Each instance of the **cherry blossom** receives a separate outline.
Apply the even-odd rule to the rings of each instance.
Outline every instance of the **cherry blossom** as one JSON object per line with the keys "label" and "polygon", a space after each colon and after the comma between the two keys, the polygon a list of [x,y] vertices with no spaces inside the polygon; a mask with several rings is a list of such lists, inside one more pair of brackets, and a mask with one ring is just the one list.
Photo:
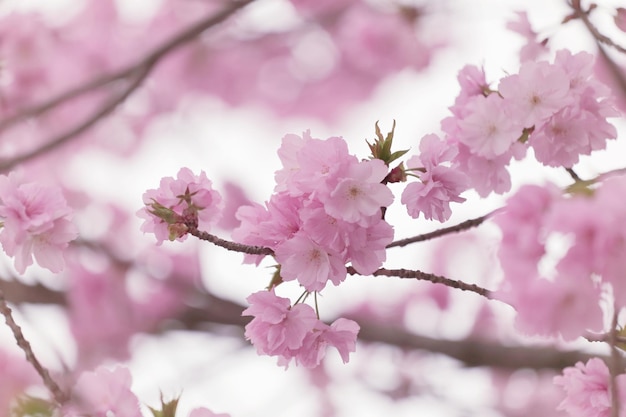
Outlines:
{"label": "cherry blossom", "polygon": [[241,314],[255,317],[246,326],[245,335],[253,344],[259,354],[270,355],[281,355],[288,350],[299,349],[303,344],[304,338],[314,327],[317,320],[315,312],[308,304],[297,304],[291,308],[289,299],[276,296],[273,290],[256,292],[246,299],[251,305]]}
{"label": "cherry blossom", "polygon": [[217,414],[206,408],[195,408],[189,413],[188,417],[230,417],[230,414],[222,413]]}
{"label": "cherry blossom", "polygon": [[[557,409],[566,410],[571,416],[590,417],[607,417],[611,415],[612,402],[609,384],[610,377],[609,370],[605,363],[600,358],[591,358],[584,364],[580,361],[573,367],[564,368],[563,375],[554,378],[554,383],[564,389],[565,397],[559,405]],[[626,398],[626,374],[620,374],[615,379],[618,387],[617,391],[621,402]],[[621,406],[619,416],[626,416],[626,408]]]}
{"label": "cherry blossom", "polygon": [[145,207],[138,211],[137,215],[145,220],[140,229],[145,232],[154,233],[157,239],[157,243],[161,244],[164,240],[185,240],[188,231],[187,222],[195,222],[200,230],[209,231],[212,224],[217,223],[221,208],[221,197],[217,191],[213,190],[211,182],[203,171],[197,176],[187,168],[181,168],[176,178],[170,177],[162,178],[159,188],[148,190],[143,196]]}
{"label": "cherry blossom", "polygon": [[77,237],[77,229],[71,221],[72,210],[67,204],[60,189],[56,187],[22,182],[16,174],[12,173],[8,176],[0,176],[0,218],[2,218],[2,228],[0,232],[0,242],[8,255],[15,257],[15,266],[18,272],[24,273],[27,267],[33,264],[33,256],[38,264],[54,272],[60,272],[64,266],[64,251],[68,246],[69,242]]}
{"label": "cherry blossom", "polygon": [[281,277],[286,281],[297,279],[300,284],[308,291],[321,291],[329,280],[337,285],[345,279],[347,273],[343,256],[339,253],[328,251],[310,239],[303,233],[298,233],[290,239],[279,245],[276,249],[276,259],[281,265]]}
{"label": "cherry blossom", "polygon": [[123,417],[142,417],[139,405],[139,400],[131,390],[132,377],[129,370],[123,367],[118,367],[111,369],[104,367],[98,367],[95,371],[83,372],[78,379],[73,391],[78,400],[73,404],[68,406],[63,415],[72,415],[91,414],[104,417],[112,413],[116,416]]}

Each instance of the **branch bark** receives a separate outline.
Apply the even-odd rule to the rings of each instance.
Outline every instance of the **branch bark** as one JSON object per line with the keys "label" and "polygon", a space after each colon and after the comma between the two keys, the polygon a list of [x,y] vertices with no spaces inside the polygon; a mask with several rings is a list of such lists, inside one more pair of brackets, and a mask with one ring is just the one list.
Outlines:
{"label": "branch bark", "polygon": [[[595,355],[576,350],[566,351],[547,346],[543,347],[519,346],[505,345],[501,342],[471,338],[459,340],[449,340],[419,335],[402,328],[374,322],[370,319],[356,315],[349,317],[360,323],[361,329],[358,338],[363,343],[380,343],[405,349],[416,350],[445,355],[461,362],[464,366],[477,367],[482,366],[509,369],[527,368],[532,369],[562,369],[580,361],[585,362]],[[195,306],[188,306],[175,317],[170,318],[166,327],[158,326],[152,329],[152,333],[161,333],[173,328],[207,332],[235,334],[243,339],[243,329],[251,318],[240,316],[245,307],[237,303],[206,292],[198,294],[201,302]],[[64,293],[52,290],[45,290],[38,286],[34,292],[39,294],[30,298],[19,295],[32,291],[33,287],[16,282],[7,283],[3,280],[0,284],[0,289],[5,290],[7,298],[15,304],[26,303],[41,303],[49,296],[48,303],[56,304],[64,298]]]}

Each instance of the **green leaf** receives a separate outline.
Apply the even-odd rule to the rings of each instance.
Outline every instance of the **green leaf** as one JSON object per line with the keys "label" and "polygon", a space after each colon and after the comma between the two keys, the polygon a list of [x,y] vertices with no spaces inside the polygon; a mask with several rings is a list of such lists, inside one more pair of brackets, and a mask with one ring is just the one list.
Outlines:
{"label": "green leaf", "polygon": [[394,119],[391,131],[387,133],[386,137],[383,138],[378,122],[375,123],[375,133],[377,137],[373,144],[366,140],[367,143],[371,152],[371,159],[380,159],[388,166],[394,161],[408,152],[407,150],[392,152],[393,139],[396,125],[396,123]]}
{"label": "green leaf", "polygon": [[18,399],[15,405],[11,411],[11,416],[18,417],[50,417],[53,415],[55,407],[48,401],[40,398],[29,396],[25,396]]}

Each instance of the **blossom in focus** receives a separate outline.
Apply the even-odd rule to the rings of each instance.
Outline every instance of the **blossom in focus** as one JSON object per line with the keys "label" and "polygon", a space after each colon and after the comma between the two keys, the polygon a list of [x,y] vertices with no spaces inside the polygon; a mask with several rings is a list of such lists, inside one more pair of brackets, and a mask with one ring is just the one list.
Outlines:
{"label": "blossom in focus", "polygon": [[259,354],[272,355],[280,355],[288,349],[297,349],[301,347],[305,337],[313,328],[317,320],[315,312],[308,304],[297,304],[291,308],[289,299],[276,296],[273,290],[256,292],[246,299],[251,305],[241,314],[247,316],[255,316],[245,329],[245,337],[253,343]]}
{"label": "blossom in focus", "polygon": [[319,320],[313,308],[305,304],[297,304],[291,307],[289,299],[276,296],[273,289],[269,291],[261,291],[253,294],[247,298],[250,305],[242,314],[246,316],[254,316],[253,320],[246,326],[245,335],[255,346],[259,354],[277,356],[279,365],[288,366],[292,359],[298,364],[308,368],[317,367],[325,356],[328,345],[336,348],[345,364],[349,360],[349,352],[354,352],[356,347],[356,339],[359,329],[359,325],[351,320],[340,318],[328,325]]}
{"label": "blossom in focus", "polygon": [[184,240],[188,231],[187,223],[195,223],[200,230],[209,231],[211,226],[219,220],[220,209],[222,199],[219,193],[212,188],[212,184],[203,170],[200,175],[196,175],[188,168],[181,168],[176,177],[165,177],[161,179],[159,188],[146,191],[143,196],[145,207],[139,210],[137,215],[145,220],[140,229],[145,233],[154,233],[157,239],[157,243],[161,244],[164,240]]}

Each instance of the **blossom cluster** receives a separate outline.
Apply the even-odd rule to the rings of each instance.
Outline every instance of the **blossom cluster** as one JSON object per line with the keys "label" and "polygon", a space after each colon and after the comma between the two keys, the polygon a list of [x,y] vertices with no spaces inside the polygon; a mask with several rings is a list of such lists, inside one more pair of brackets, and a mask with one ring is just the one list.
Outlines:
{"label": "blossom cluster", "polygon": [[349,353],[355,350],[356,337],[359,330],[358,323],[341,317],[328,325],[318,319],[316,313],[312,307],[302,303],[291,306],[289,299],[276,296],[273,289],[268,291],[261,291],[250,295],[246,300],[251,304],[242,314],[255,317],[246,327],[245,336],[255,345],[258,354],[278,356],[280,365],[288,366],[292,359],[297,363],[310,369],[318,366],[325,355],[327,346],[333,346],[338,350],[344,363],[348,361]]}
{"label": "blossom cluster", "polygon": [[[555,186],[525,185],[508,200],[505,210],[493,219],[503,232],[498,254],[504,277],[500,297],[517,309],[517,326],[527,333],[555,336],[559,333],[565,340],[573,340],[588,331],[601,331],[603,327],[602,299],[611,296],[617,309],[626,307],[626,289],[623,278],[626,262],[623,255],[626,241],[626,214],[623,209],[622,197],[626,191],[626,176],[616,176],[605,180],[595,188],[581,186],[571,188],[571,195],[564,194]],[[545,265],[555,265],[549,268]]]}
{"label": "blossom cluster", "polygon": [[212,184],[203,171],[197,176],[188,168],[181,168],[176,177],[165,177],[161,179],[159,188],[146,191],[143,196],[145,206],[136,214],[145,220],[140,229],[144,232],[154,233],[157,239],[157,244],[161,244],[165,240],[184,240],[191,224],[205,231],[209,231],[212,224],[216,223],[219,218],[221,198],[220,194],[212,188]]}
{"label": "blossom cluster", "polygon": [[[384,209],[393,202],[393,194],[384,183],[390,169],[382,159],[359,160],[349,153],[346,142],[338,136],[324,140],[312,138],[308,131],[301,136],[286,135],[278,152],[283,166],[276,174],[275,192],[265,207],[255,204],[240,207],[236,214],[241,224],[232,232],[235,242],[246,247],[261,247],[270,249],[278,264],[278,280],[273,280],[269,290],[251,295],[248,299],[251,305],[243,314],[255,317],[246,327],[246,337],[252,341],[259,353],[280,357],[279,363],[286,365],[293,359],[298,364],[308,367],[319,366],[328,345],[336,347],[345,363],[350,352],[354,350],[359,326],[353,321],[341,318],[328,325],[319,320],[317,311],[305,303],[290,304],[289,299],[275,296],[274,287],[284,281],[297,281],[309,293],[322,291],[329,281],[338,286],[347,276],[349,262],[359,274],[371,274],[381,266],[386,257],[386,246],[393,240],[393,229],[384,219]],[[221,198],[203,172],[198,177],[186,168],[182,168],[176,178],[163,178],[158,189],[148,190],[143,197],[145,206],[137,214],[144,219],[142,231],[154,233],[159,243],[166,239],[183,240],[192,225],[206,232],[220,214]],[[246,262],[260,263],[264,255],[246,255]]]}
{"label": "blossom cluster", "polygon": [[[566,411],[570,416],[591,417],[608,417],[612,415],[613,404],[610,386],[611,382],[610,372],[605,362],[598,358],[591,358],[585,364],[579,362],[573,367],[565,368],[562,375],[554,377],[554,383],[565,391],[565,397],[556,409]],[[620,406],[619,417],[626,417],[626,374],[615,375],[614,382],[617,387],[616,391]]]}
{"label": "blossom cluster", "polygon": [[0,176],[0,216],[2,227],[0,231],[0,243],[7,255],[15,257],[15,268],[20,274],[24,273],[27,267],[33,264],[33,256],[39,265],[53,272],[60,272],[65,265],[64,252],[70,242],[77,237],[77,229],[71,221],[72,209],[68,206],[60,188],[32,182],[23,182],[17,173],[12,173],[7,176]]}
{"label": "blossom cluster", "polygon": [[[497,89],[492,89],[487,82],[484,70],[470,65],[463,68],[458,75],[461,91],[451,109],[452,115],[442,121],[446,147],[457,150],[451,158],[451,164],[467,176],[468,185],[484,197],[492,192],[503,193],[510,189],[511,183],[507,166],[512,159],[521,159],[529,147],[533,150],[536,159],[544,165],[558,167],[571,167],[578,162],[580,155],[589,155],[592,151],[606,148],[606,139],[616,139],[617,131],[606,119],[620,115],[611,99],[608,87],[593,78],[594,57],[585,51],[574,54],[567,50],[561,50],[556,53],[554,62],[529,60],[522,63],[518,73],[505,76],[499,82]],[[453,188],[458,186],[455,181],[448,194],[454,196]]]}
{"label": "blossom cluster", "polygon": [[[291,134],[284,137],[278,153],[284,168],[276,172],[276,183],[275,192],[265,207],[258,204],[241,208],[237,214],[242,223],[233,233],[233,238],[240,243],[272,248],[281,267],[280,273],[283,281],[296,280],[309,292],[322,290],[329,281],[337,285],[345,279],[347,274],[346,263],[350,262],[356,271],[362,274],[370,274],[380,267],[386,256],[386,246],[393,240],[393,229],[382,217],[381,208],[389,206],[393,200],[393,195],[389,188],[382,183],[388,172],[388,167],[379,159],[359,160],[348,152],[347,144],[342,138],[334,137],[324,140],[313,138],[307,130],[301,137]],[[261,258],[257,256],[247,257],[248,262],[260,262]]]}

